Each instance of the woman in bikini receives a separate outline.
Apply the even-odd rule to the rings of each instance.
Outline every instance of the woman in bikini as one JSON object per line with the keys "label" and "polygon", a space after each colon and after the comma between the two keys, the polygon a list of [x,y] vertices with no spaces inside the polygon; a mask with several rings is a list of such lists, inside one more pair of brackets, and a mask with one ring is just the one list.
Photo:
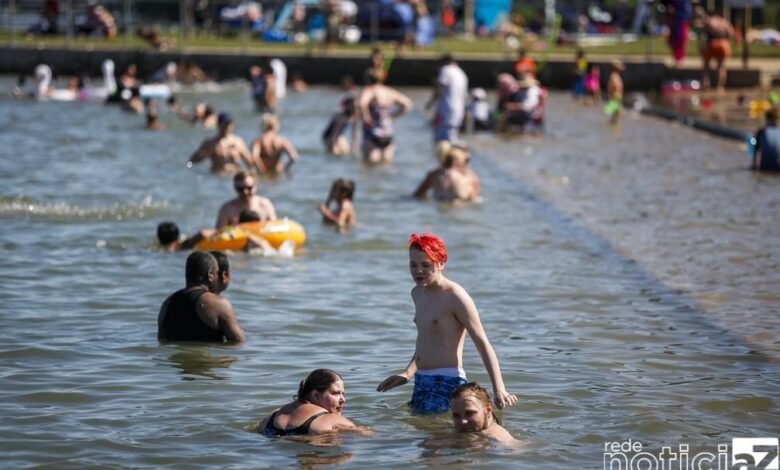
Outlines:
{"label": "woman in bikini", "polygon": [[312,372],[300,383],[298,391],[294,401],[283,406],[261,421],[258,427],[258,432],[269,437],[300,436],[321,434],[329,432],[345,430],[361,431],[356,425],[341,415],[345,402],[343,379],[335,372],[328,369],[317,369]]}
{"label": "woman in bikini", "polygon": [[[262,135],[254,140],[251,147],[252,156],[259,174],[279,174],[289,169],[299,156],[297,151],[290,141],[279,134],[280,124],[278,118],[272,114],[264,114],[262,117]],[[286,153],[288,158],[286,164],[282,164],[282,155]]]}

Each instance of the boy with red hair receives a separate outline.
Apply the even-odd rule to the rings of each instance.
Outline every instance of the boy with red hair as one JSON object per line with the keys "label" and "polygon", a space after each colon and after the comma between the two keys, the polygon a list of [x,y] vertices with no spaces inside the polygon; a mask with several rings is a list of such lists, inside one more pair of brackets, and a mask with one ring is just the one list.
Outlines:
{"label": "boy with red hair", "polygon": [[415,321],[418,331],[415,351],[410,362],[403,373],[389,377],[379,384],[376,391],[383,392],[404,384],[414,377],[414,388],[411,405],[416,413],[437,413],[449,411],[450,405],[450,396],[457,387],[467,382],[462,365],[462,355],[465,333],[471,337],[482,359],[492,383],[496,405],[501,408],[515,404],[518,398],[505,389],[497,357],[482,326],[477,308],[468,293],[458,284],[444,277],[443,269],[447,259],[446,247],[442,239],[430,233],[412,234],[409,240],[410,271],[415,283],[411,293],[415,306]]}

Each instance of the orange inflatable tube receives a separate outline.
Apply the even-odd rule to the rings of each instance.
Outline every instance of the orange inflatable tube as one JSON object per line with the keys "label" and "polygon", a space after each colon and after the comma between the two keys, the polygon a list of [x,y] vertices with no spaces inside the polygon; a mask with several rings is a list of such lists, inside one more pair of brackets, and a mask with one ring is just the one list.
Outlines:
{"label": "orange inflatable tube", "polygon": [[237,251],[245,248],[251,236],[256,236],[264,239],[276,250],[285,242],[292,241],[297,249],[304,244],[306,237],[303,227],[297,222],[287,218],[278,220],[269,222],[249,222],[223,228],[210,237],[196,244],[195,249],[204,251],[211,250],[230,250]]}

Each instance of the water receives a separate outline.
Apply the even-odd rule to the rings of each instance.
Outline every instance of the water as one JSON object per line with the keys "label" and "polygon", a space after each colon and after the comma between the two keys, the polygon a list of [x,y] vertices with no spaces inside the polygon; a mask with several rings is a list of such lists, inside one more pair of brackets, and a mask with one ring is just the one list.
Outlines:
{"label": "water", "polygon": [[[292,259],[231,255],[233,281],[227,293],[250,340],[242,346],[160,345],[156,339],[156,314],[166,295],[183,286],[185,253],[167,254],[153,249],[156,223],[171,218],[188,232],[213,224],[219,205],[232,196],[231,180],[209,175],[205,164],[187,171],[185,162],[200,140],[212,134],[163,116],[170,129],[160,133],[144,132],[141,119],[103,106],[3,101],[0,116],[0,207],[4,313],[0,318],[0,458],[6,468],[159,467],[379,467],[601,468],[604,441],[640,440],[650,450],[679,443],[711,452],[734,437],[779,435],[777,340],[751,336],[754,327],[776,338],[777,296],[777,180],[747,173],[734,145],[650,119],[627,116],[621,129],[609,131],[599,110],[574,107],[565,96],[552,96],[547,138],[511,140],[475,136],[474,166],[482,180],[485,202],[475,207],[447,208],[406,199],[434,163],[423,115],[416,111],[398,121],[398,158],[391,167],[367,168],[355,160],[326,156],[318,137],[339,97],[332,89],[315,89],[285,100],[281,128],[302,154],[289,177],[261,182],[259,191],[273,200],[279,214],[302,222],[309,236],[304,251]],[[380,395],[373,390],[382,379],[406,366],[415,338],[405,239],[426,226],[445,237],[450,253],[446,273],[472,293],[500,362],[508,389],[520,395],[520,404],[504,412],[505,427],[532,447],[526,453],[474,445],[451,432],[446,417],[429,419],[412,416],[406,407],[410,385]],[[300,379],[317,366],[342,372],[347,390],[346,417],[376,430],[373,438],[346,436],[322,446],[266,439],[250,431],[258,419],[291,398]],[[316,209],[336,177],[355,178],[359,226],[344,235],[322,225]],[[247,139],[256,135],[259,121],[244,90],[233,89],[206,99],[234,114],[238,133]],[[471,341],[466,341],[465,366],[470,378],[490,383]],[[412,92],[419,105],[428,95]]]}

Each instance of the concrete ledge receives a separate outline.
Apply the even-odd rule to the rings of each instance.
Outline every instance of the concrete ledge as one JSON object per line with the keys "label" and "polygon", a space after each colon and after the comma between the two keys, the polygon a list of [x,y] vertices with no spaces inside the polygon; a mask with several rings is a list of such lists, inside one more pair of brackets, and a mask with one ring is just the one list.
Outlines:
{"label": "concrete ledge", "polygon": [[[218,80],[244,78],[250,66],[265,58],[278,57],[287,64],[288,73],[300,72],[307,81],[313,84],[336,84],[344,75],[351,75],[356,83],[362,83],[363,72],[369,65],[369,57],[314,56],[287,54],[277,55],[244,54],[227,52],[157,52],[145,50],[87,50],[17,47],[0,47],[0,73],[31,75],[36,65],[43,63],[48,64],[56,75],[78,75],[99,76],[101,63],[109,58],[114,60],[118,73],[132,62],[138,66],[140,76],[147,77],[170,61],[189,60],[204,68],[210,76]],[[671,79],[700,79],[700,69],[671,69],[659,62],[627,62],[623,75],[626,91],[659,90],[663,81]],[[395,58],[390,68],[388,83],[397,86],[430,86],[435,75],[437,63],[435,58]],[[472,87],[493,88],[497,74],[512,71],[513,61],[493,57],[482,59],[460,59],[459,62],[468,76]],[[572,85],[572,61],[558,59],[545,62],[538,72],[539,79],[547,87],[553,89],[570,89]],[[760,83],[760,70],[729,70],[727,87],[757,87]],[[595,57],[594,62],[601,64],[602,84],[605,86],[609,67],[609,60],[601,62]]]}
{"label": "concrete ledge", "polygon": [[640,109],[640,113],[658,117],[675,122],[725,138],[744,142],[749,138],[753,136],[750,133],[739,129],[721,125],[717,123],[678,113],[664,108],[649,106],[645,106]]}

